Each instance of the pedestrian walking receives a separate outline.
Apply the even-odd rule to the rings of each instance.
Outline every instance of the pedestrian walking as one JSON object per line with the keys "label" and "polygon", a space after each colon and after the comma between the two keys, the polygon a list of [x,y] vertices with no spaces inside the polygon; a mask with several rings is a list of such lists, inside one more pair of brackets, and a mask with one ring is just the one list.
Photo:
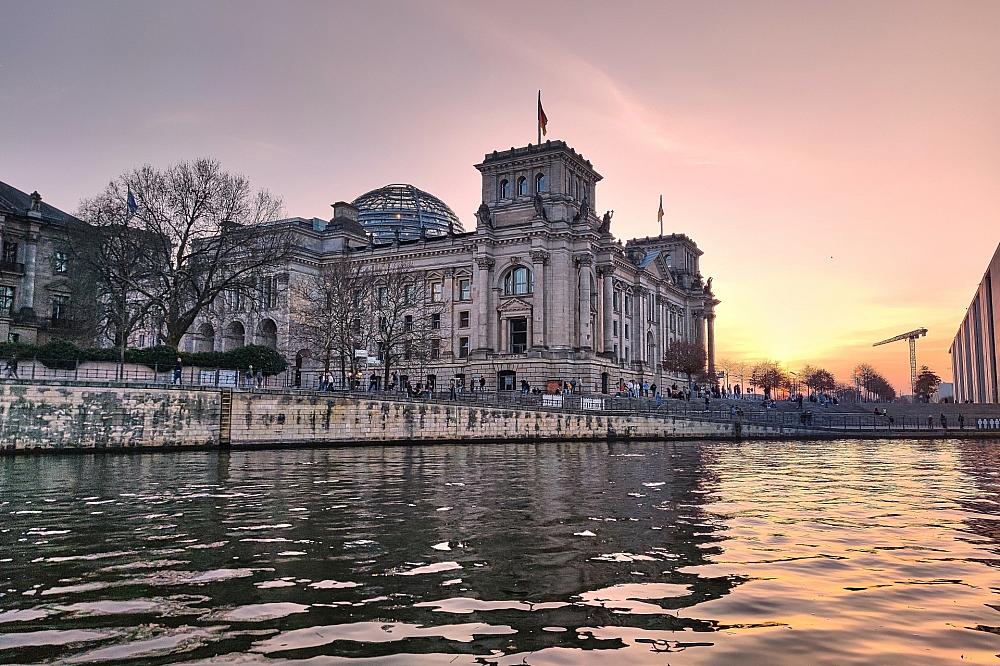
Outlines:
{"label": "pedestrian walking", "polygon": [[481,376],[480,376],[479,380],[480,392],[485,395],[486,382],[485,377]]}
{"label": "pedestrian walking", "polygon": [[11,378],[19,379],[18,372],[18,360],[16,354],[12,354],[7,364],[6,369],[6,376],[8,379]]}
{"label": "pedestrian walking", "polygon": [[173,371],[172,379],[172,383],[176,385],[181,383],[182,371],[182,359],[177,356]]}
{"label": "pedestrian walking", "polygon": [[933,431],[934,427],[934,419],[932,415],[928,415],[927,419],[928,423],[928,429]]}
{"label": "pedestrian walking", "polygon": [[254,376],[255,382],[257,388],[263,388],[264,384],[264,375],[261,368],[258,368]]}
{"label": "pedestrian walking", "polygon": [[942,429],[946,429],[948,428],[948,424],[946,415],[942,412],[940,416],[940,421]]}
{"label": "pedestrian walking", "polygon": [[454,379],[449,381],[449,398],[453,401],[457,399],[457,392],[456,383]]}
{"label": "pedestrian walking", "polygon": [[957,418],[960,430],[964,430],[964,415],[960,413],[959,413]]}

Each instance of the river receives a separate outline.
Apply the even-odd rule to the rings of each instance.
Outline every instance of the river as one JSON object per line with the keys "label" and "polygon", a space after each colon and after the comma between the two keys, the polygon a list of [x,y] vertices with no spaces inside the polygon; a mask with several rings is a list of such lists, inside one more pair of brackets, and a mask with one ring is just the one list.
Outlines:
{"label": "river", "polygon": [[308,660],[309,664],[608,664],[703,665],[998,664],[1000,647],[1000,441],[932,441],[574,444],[431,446],[0,458],[0,663],[125,663],[274,664]]}

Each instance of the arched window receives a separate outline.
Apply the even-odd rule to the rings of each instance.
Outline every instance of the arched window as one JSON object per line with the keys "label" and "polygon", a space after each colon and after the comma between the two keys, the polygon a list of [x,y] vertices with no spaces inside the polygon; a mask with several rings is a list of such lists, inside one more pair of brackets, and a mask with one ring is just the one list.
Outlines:
{"label": "arched window", "polygon": [[499,184],[499,199],[505,199],[509,198],[510,194],[509,189],[509,181],[506,179],[502,179]]}
{"label": "arched window", "polygon": [[547,191],[547,179],[543,173],[538,173],[535,177],[535,192],[540,193]]}
{"label": "arched window", "polygon": [[518,266],[509,271],[504,280],[504,291],[505,295],[523,295],[531,293],[532,289],[532,279],[531,272],[526,267]]}
{"label": "arched window", "polygon": [[517,196],[528,196],[528,188],[527,181],[525,177],[522,176],[517,179]]}

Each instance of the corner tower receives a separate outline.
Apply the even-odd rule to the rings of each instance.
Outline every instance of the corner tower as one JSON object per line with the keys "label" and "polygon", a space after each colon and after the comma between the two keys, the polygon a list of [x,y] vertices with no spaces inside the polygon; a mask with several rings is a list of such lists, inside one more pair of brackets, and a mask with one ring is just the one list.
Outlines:
{"label": "corner tower", "polygon": [[482,203],[478,214],[479,224],[499,228],[530,224],[536,221],[597,224],[596,209],[596,185],[603,177],[593,169],[592,163],[562,141],[546,141],[545,143],[489,153],[476,168],[482,173]]}

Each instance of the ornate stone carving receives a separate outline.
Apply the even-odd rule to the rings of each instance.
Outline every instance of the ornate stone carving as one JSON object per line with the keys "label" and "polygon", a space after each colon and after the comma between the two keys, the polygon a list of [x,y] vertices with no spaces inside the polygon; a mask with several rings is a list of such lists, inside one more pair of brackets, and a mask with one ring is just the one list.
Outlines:
{"label": "ornate stone carving", "polygon": [[589,254],[579,254],[574,257],[576,262],[580,266],[587,266],[592,265],[593,261],[593,255]]}
{"label": "ornate stone carving", "polygon": [[549,260],[550,254],[548,251],[542,250],[532,250],[530,254],[532,264],[547,264]]}
{"label": "ornate stone carving", "polygon": [[491,270],[495,265],[495,260],[490,257],[480,257],[475,260],[477,265],[480,269]]}
{"label": "ornate stone carving", "polygon": [[492,215],[488,205],[484,202],[480,206],[476,212],[477,224],[490,229],[494,228]]}

